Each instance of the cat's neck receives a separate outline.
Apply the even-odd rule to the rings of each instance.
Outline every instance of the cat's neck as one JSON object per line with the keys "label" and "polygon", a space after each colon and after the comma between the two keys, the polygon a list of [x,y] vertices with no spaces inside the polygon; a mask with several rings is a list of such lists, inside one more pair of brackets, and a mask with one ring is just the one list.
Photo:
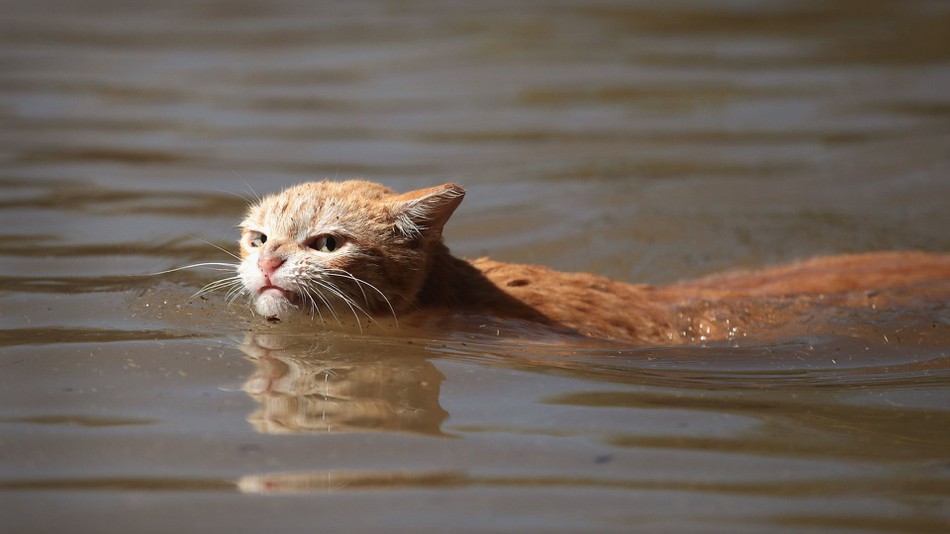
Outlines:
{"label": "cat's neck", "polygon": [[468,261],[453,256],[442,242],[434,244],[429,256],[426,279],[415,300],[415,305],[420,309],[444,309],[456,312],[475,312],[528,320],[541,324],[555,324],[536,309],[513,297],[501,289],[480,270]]}
{"label": "cat's neck", "polygon": [[416,298],[415,304],[420,308],[441,307],[454,308],[476,304],[482,300],[481,296],[497,291],[496,287],[468,262],[452,255],[444,243],[438,242],[432,245],[426,266],[427,271],[424,283]]}

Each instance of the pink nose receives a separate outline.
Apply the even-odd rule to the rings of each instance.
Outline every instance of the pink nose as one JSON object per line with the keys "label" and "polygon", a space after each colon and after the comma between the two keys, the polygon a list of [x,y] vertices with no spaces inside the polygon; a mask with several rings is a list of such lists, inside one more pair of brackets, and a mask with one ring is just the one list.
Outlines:
{"label": "pink nose", "polygon": [[263,274],[269,278],[285,261],[285,259],[271,256],[261,256],[258,261],[258,265]]}

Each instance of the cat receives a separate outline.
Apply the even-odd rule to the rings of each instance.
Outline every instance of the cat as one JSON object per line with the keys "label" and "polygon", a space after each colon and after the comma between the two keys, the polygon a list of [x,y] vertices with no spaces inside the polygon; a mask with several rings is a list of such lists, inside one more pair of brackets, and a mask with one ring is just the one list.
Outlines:
{"label": "cat", "polygon": [[590,274],[559,272],[540,266],[503,263],[484,258],[470,261],[454,257],[442,240],[443,228],[465,196],[463,188],[452,183],[401,194],[369,180],[307,182],[268,196],[251,206],[241,224],[240,257],[235,292],[248,295],[255,312],[273,322],[304,316],[343,324],[343,317],[352,317],[357,326],[385,323],[390,326],[426,324],[455,329],[496,319],[546,332],[636,344],[667,345],[730,340],[809,330],[809,324],[825,324],[844,309],[870,313],[879,307],[907,305],[947,305],[950,294],[950,254],[915,252],[883,252],[817,258],[785,266],[729,273],[663,286],[625,283]]}

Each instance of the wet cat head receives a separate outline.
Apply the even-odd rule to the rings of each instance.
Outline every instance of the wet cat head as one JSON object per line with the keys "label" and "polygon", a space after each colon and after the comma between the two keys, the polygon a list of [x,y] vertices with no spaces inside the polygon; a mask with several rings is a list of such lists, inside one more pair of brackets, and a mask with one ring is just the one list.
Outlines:
{"label": "wet cat head", "polygon": [[265,198],[250,208],[242,224],[240,278],[256,312],[270,319],[282,319],[296,313],[310,313],[325,320],[338,317],[341,312],[361,317],[378,314],[395,314],[411,304],[425,281],[429,253],[434,245],[440,243],[443,226],[463,199],[464,190],[453,183],[399,195],[379,184],[363,181],[323,182],[301,184]]}

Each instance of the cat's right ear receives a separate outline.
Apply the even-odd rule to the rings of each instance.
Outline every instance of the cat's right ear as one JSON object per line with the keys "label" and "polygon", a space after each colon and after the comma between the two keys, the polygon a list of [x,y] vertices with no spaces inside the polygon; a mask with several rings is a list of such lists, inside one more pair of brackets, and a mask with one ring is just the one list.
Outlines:
{"label": "cat's right ear", "polygon": [[465,192],[461,187],[455,184],[450,183],[439,186],[414,191],[397,196],[393,207],[396,218],[396,229],[408,237],[416,237],[421,236],[431,238],[440,238],[444,225],[464,198]]}

